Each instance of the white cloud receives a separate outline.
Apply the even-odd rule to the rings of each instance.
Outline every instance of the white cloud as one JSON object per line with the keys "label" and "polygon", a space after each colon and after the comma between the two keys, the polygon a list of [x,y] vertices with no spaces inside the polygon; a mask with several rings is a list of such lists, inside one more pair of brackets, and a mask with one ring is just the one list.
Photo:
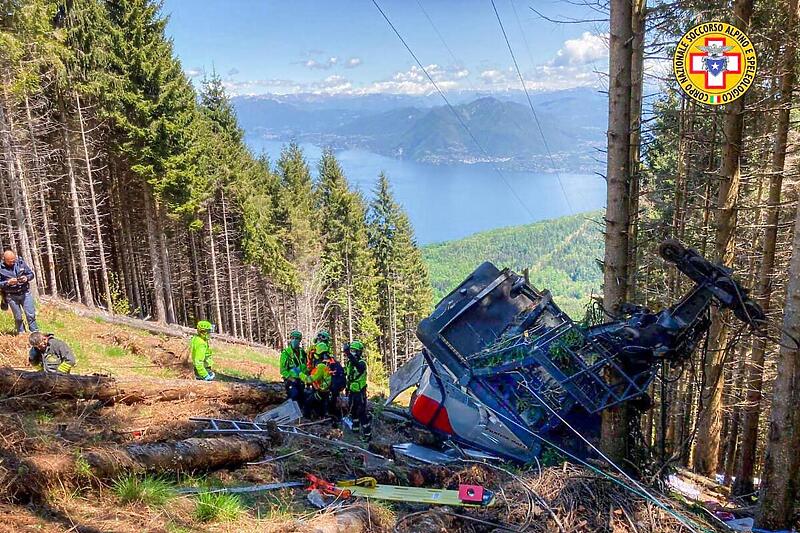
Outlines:
{"label": "white cloud", "polygon": [[204,74],[204,70],[200,67],[195,67],[184,71],[186,75],[186,76],[190,78],[195,78],[200,76]]}
{"label": "white cloud", "polygon": [[[233,95],[309,93],[327,95],[361,95],[382,93],[412,95],[427,95],[435,92],[435,88],[421,67],[412,64],[407,70],[397,71],[385,79],[368,82],[355,82],[347,77],[337,74],[333,74],[312,82],[300,82],[282,79],[255,80],[236,82],[230,80],[226,81],[226,89]],[[568,89],[578,87],[599,87],[603,82],[605,63],[594,65],[568,63],[558,65],[554,59],[523,73],[526,86],[531,91]],[[446,91],[474,88],[469,84],[470,71],[462,66],[443,66],[435,63],[426,65],[425,69],[441,90]],[[519,79],[513,67],[492,66],[477,73],[483,89],[498,92],[521,90]],[[337,60],[338,65],[347,66],[353,58],[346,60]],[[325,64],[331,64],[330,57]]]}
{"label": "white cloud", "polygon": [[319,61],[315,59],[309,59],[303,62],[303,65],[308,68],[314,70],[327,70],[331,68],[338,63],[339,58],[335,56],[332,56],[327,59],[323,61]]}
{"label": "white cloud", "polygon": [[600,85],[603,77],[601,71],[595,71],[586,67],[541,65],[536,68],[534,73],[529,80],[526,75],[526,85],[529,90],[558,90],[579,87],[596,87]]}
{"label": "white cloud", "polygon": [[355,68],[361,65],[363,60],[359,57],[350,57],[345,63],[345,68]]}
{"label": "white cloud", "polygon": [[557,66],[576,65],[583,65],[590,64],[596,61],[607,58],[608,54],[608,34],[593,34],[589,32],[584,32],[579,38],[566,40],[550,63]]}
{"label": "white cloud", "polygon": [[264,79],[262,80],[250,80],[240,81],[224,80],[223,85],[228,93],[233,96],[255,95],[271,93],[274,94],[289,94],[303,92],[304,85],[291,80],[279,79]]}
{"label": "white cloud", "polygon": [[489,69],[481,72],[479,76],[482,81],[487,85],[494,85],[502,83],[508,83],[508,78],[504,72],[496,69]]}
{"label": "white cloud", "polygon": [[235,75],[240,73],[239,69],[235,68],[232,68],[227,71],[227,75],[230,77],[235,76]]}
{"label": "white cloud", "polygon": [[462,68],[448,68],[435,64],[428,64],[424,70],[416,65],[411,66],[408,70],[395,72],[389,79],[377,81],[355,90],[353,94],[391,93],[396,94],[419,95],[430,94],[436,90],[424,71],[434,80],[440,89],[444,91],[463,88],[461,81],[469,75],[469,70]]}
{"label": "white cloud", "polygon": [[342,76],[336,75],[330,75],[321,82],[314,84],[312,84],[310,92],[317,94],[346,94],[352,90],[352,86],[351,82]]}

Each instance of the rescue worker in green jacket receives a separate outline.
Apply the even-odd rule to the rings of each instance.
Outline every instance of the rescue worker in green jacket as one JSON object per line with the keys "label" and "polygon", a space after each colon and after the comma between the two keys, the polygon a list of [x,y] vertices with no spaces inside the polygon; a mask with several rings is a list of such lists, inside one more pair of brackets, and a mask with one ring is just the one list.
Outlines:
{"label": "rescue worker in green jacket", "polygon": [[197,323],[197,334],[191,338],[190,343],[191,358],[195,376],[199,380],[211,381],[215,379],[215,374],[213,371],[213,366],[212,351],[209,344],[210,337],[213,327],[209,321],[202,320]]}
{"label": "rescue worker in green jacket", "polygon": [[284,381],[287,395],[287,399],[296,401],[305,413],[305,385],[309,378],[308,376],[307,355],[301,344],[302,340],[302,333],[296,330],[291,332],[289,343],[282,351],[280,355],[280,373]]}
{"label": "rescue worker in green jacket", "polygon": [[341,413],[338,407],[338,399],[345,385],[344,369],[331,352],[329,344],[324,342],[318,342],[314,348],[314,364],[310,371],[308,383],[311,387],[309,398],[309,413],[313,416],[330,416],[334,426],[338,426],[341,419]]}
{"label": "rescue worker in green jacket", "polygon": [[316,363],[317,358],[315,354],[316,350],[316,345],[319,343],[324,343],[330,347],[331,343],[331,335],[325,330],[320,330],[317,334],[311,346],[307,352],[307,366],[309,370],[313,369]]}
{"label": "rescue worker in green jacket", "polygon": [[29,353],[29,362],[35,369],[48,373],[52,373],[69,374],[76,363],[76,359],[72,351],[65,342],[56,338],[51,334],[44,334],[40,332],[33,332],[28,339],[31,346]]}
{"label": "rescue worker in green jacket", "polygon": [[364,346],[361,341],[356,340],[343,345],[343,352],[347,359],[344,369],[347,382],[347,393],[349,401],[349,411],[352,422],[352,428],[355,433],[360,433],[363,441],[371,441],[372,431],[371,423],[372,419],[367,407],[367,364],[363,354]]}

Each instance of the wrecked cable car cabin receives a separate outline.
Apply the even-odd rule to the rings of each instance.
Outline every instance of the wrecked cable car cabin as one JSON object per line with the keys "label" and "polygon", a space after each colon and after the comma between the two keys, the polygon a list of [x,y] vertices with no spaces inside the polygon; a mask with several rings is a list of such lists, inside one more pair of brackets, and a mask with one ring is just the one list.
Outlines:
{"label": "wrecked cable car cabin", "polygon": [[548,291],[538,291],[517,274],[485,262],[439,303],[431,314],[418,325],[417,335],[423,345],[422,351],[390,377],[390,403],[403,391],[416,385],[407,414],[414,421],[456,447],[487,452],[512,461],[527,462],[539,456],[546,444],[568,454],[586,455],[599,434],[600,412],[623,402],[635,402],[640,409],[650,406],[647,391],[661,365],[668,361],[682,363],[694,352],[710,324],[709,310],[713,305],[733,310],[736,317],[755,328],[765,318],[760,308],[732,276],[731,270],[713,263],[675,241],[666,241],[660,248],[661,256],[694,281],[694,285],[681,300],[657,313],[640,306],[625,305],[618,319],[595,326],[581,326],[559,309]]}

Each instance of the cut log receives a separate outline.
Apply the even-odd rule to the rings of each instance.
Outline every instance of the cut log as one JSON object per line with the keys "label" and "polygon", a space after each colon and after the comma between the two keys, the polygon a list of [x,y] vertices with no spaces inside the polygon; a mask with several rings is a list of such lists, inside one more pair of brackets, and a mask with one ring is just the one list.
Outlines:
{"label": "cut log", "polygon": [[[339,511],[324,513],[315,517],[312,524],[306,523],[296,528],[289,526],[284,530],[291,531],[307,531],[315,533],[357,533],[375,531],[389,531],[392,527],[392,517],[368,502],[353,504]],[[435,531],[445,531],[443,528]]]}
{"label": "cut log", "polygon": [[[98,319],[111,324],[121,325],[148,332],[155,335],[164,335],[170,337],[185,338],[187,339],[195,333],[196,329],[176,324],[166,324],[120,315],[116,315],[100,309],[93,309],[59,298],[49,296],[39,299],[44,303],[73,313],[78,316],[93,319]],[[266,345],[223,334],[213,334],[212,339],[221,341],[226,343],[264,349],[270,349]]]}
{"label": "cut log", "polygon": [[688,479],[692,482],[698,485],[707,491],[718,493],[727,497],[730,493],[730,487],[726,487],[707,477],[697,474],[686,469],[681,468],[676,471],[679,475]]}
{"label": "cut log", "polygon": [[213,399],[229,404],[239,404],[244,403],[262,406],[279,403],[285,400],[284,386],[279,383],[245,382],[232,382],[144,378],[117,378],[98,376],[59,375],[25,371],[8,368],[0,368],[0,397],[18,396],[46,395],[50,398],[71,398],[94,399],[109,403],[133,404],[143,402],[171,401],[185,399]]}
{"label": "cut log", "polygon": [[235,467],[247,462],[256,460],[281,443],[281,434],[277,430],[263,435],[229,436],[206,438],[191,438],[179,441],[115,447],[108,447],[86,450],[76,455],[68,454],[42,454],[19,458],[3,457],[7,465],[4,482],[8,488],[8,495],[35,497],[42,494],[42,489],[56,480],[66,480],[91,477],[102,480],[113,479],[124,473],[155,473],[205,471],[228,467]]}

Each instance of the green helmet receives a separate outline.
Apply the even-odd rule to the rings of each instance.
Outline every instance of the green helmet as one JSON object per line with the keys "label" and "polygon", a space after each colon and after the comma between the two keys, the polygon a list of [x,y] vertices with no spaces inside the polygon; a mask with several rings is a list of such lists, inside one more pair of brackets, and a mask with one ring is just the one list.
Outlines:
{"label": "green helmet", "polygon": [[325,330],[322,330],[318,332],[316,339],[317,341],[321,341],[327,343],[331,342],[331,336],[329,332]]}
{"label": "green helmet", "polygon": [[356,351],[360,352],[364,350],[364,346],[362,342],[358,340],[357,340],[350,342],[350,349]]}
{"label": "green helmet", "polygon": [[296,330],[295,330],[290,333],[290,339],[295,339],[302,340],[302,334],[300,331]]}
{"label": "green helmet", "polygon": [[197,323],[197,330],[203,332],[211,332],[213,328],[212,324],[208,321],[204,320],[202,320]]}
{"label": "green helmet", "polygon": [[328,344],[325,342],[318,342],[315,346],[315,354],[319,355],[330,352],[330,348]]}

